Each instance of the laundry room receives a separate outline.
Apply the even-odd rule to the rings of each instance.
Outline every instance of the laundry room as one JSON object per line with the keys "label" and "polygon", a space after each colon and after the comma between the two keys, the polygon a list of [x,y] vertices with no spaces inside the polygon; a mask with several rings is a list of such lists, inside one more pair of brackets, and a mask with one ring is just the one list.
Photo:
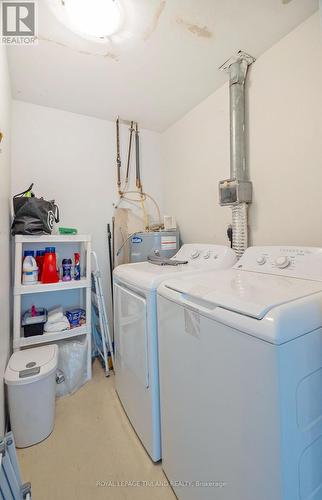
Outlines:
{"label": "laundry room", "polygon": [[0,0],[0,254],[2,274],[0,288],[0,500],[322,500],[322,12],[320,0],[14,0]]}

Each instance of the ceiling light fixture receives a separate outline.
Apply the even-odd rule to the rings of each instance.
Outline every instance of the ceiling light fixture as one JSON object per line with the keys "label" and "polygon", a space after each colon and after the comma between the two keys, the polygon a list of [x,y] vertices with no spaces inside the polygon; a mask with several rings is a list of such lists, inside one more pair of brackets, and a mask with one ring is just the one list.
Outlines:
{"label": "ceiling light fixture", "polygon": [[83,37],[98,41],[104,40],[118,31],[121,25],[122,19],[122,10],[118,0],[61,0],[55,1],[51,0],[49,3],[57,17],[62,22],[70,29]]}

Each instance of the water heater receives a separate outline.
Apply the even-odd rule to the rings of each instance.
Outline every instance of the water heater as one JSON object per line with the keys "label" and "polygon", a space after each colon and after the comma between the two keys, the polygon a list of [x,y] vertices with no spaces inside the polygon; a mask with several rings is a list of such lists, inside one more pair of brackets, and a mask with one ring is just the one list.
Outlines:
{"label": "water heater", "polygon": [[157,232],[140,232],[136,233],[131,237],[130,244],[130,262],[139,262],[146,261],[149,255],[157,255],[166,258],[172,257],[179,249],[179,231],[159,231]]}

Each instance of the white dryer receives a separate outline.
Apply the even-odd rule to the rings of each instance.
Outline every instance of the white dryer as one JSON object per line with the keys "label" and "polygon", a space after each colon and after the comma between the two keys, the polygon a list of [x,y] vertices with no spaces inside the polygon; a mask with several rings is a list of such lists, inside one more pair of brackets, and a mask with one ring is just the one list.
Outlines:
{"label": "white dryer", "polygon": [[172,259],[187,260],[188,264],[176,266],[159,266],[146,262],[120,265],[114,271],[114,317],[115,339],[115,376],[116,390],[127,414],[132,424],[143,444],[153,461],[159,461],[161,456],[160,417],[157,327],[156,290],[159,284],[164,280],[176,276],[188,276],[204,271],[231,267],[236,261],[235,253],[228,247],[217,245],[193,244],[185,244]]}
{"label": "white dryer", "polygon": [[248,249],[233,269],[164,282],[158,288],[158,301],[162,442],[163,467],[180,500],[322,500],[322,248],[274,247],[254,247]]}

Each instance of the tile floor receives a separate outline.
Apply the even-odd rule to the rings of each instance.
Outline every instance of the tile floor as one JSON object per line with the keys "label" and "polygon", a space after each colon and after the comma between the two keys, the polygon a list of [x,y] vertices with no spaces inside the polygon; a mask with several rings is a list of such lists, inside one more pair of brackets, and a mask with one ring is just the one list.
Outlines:
{"label": "tile floor", "polygon": [[[32,500],[152,500],[175,500],[175,496],[170,487],[161,485],[166,479],[159,464],[153,464],[145,451],[126,417],[115,392],[113,376],[106,379],[100,365],[96,362],[93,368],[93,379],[75,394],[57,401],[55,427],[51,436],[41,443],[29,448],[18,450],[18,456],[24,481],[32,481]],[[108,486],[108,481],[145,481],[160,484],[153,487]],[[103,486],[98,486],[97,481],[102,481]]]}

